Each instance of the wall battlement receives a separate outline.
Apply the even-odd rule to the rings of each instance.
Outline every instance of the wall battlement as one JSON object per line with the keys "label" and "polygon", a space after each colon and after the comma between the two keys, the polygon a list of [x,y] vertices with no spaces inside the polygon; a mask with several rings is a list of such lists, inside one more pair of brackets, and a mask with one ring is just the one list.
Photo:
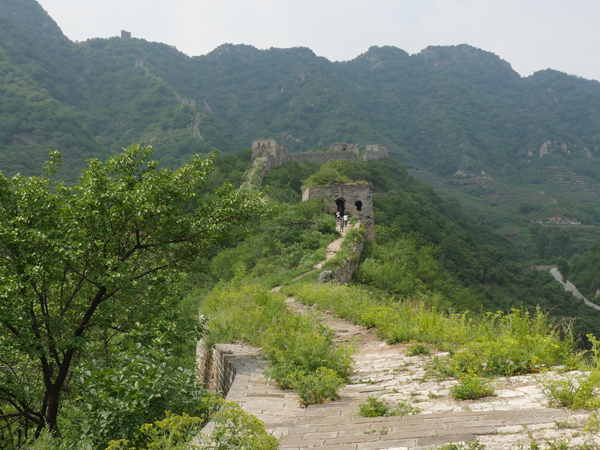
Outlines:
{"label": "wall battlement", "polygon": [[[275,139],[254,139],[252,146],[252,162],[255,167],[252,170],[253,176],[257,170],[260,170],[257,181],[257,187],[261,185],[265,175],[268,171],[277,167],[289,161],[295,161],[299,163],[318,164],[324,164],[329,161],[334,160],[347,160],[353,162],[359,162],[359,144],[333,143],[330,146],[330,152],[307,152],[291,154],[283,144],[279,144]],[[387,148],[376,144],[367,145],[367,152],[362,159],[366,161],[388,157]]]}

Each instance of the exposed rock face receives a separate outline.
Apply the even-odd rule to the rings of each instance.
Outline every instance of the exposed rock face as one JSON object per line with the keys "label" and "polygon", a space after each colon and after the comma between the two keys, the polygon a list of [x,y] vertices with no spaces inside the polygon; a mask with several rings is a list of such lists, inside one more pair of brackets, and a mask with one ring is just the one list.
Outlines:
{"label": "exposed rock face", "polygon": [[547,154],[550,154],[551,152],[552,151],[548,149],[548,146],[551,145],[551,141],[548,141],[541,145],[540,150],[540,158]]}
{"label": "exposed rock face", "polygon": [[354,216],[358,216],[360,221],[365,226],[365,237],[370,240],[374,240],[374,219],[372,195],[372,185],[368,183],[362,184],[338,184],[340,183],[324,187],[308,188],[303,193],[302,200],[306,201],[312,198],[321,197],[325,197],[328,201],[330,212],[334,213],[342,208],[344,213]]}
{"label": "exposed rock face", "polygon": [[326,271],[321,272],[318,277],[317,279],[317,283],[327,283],[332,281],[333,279],[333,272],[329,270],[324,270]]}

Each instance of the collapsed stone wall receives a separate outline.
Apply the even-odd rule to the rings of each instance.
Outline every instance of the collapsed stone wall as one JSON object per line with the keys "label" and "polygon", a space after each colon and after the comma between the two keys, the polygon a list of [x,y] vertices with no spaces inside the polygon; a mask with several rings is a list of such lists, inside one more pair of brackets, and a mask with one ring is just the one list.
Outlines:
{"label": "collapsed stone wall", "polygon": [[375,144],[366,146],[366,152],[363,157],[363,160],[366,161],[374,160],[384,158],[388,158],[388,148]]}
{"label": "collapsed stone wall", "polygon": [[354,272],[358,269],[360,257],[363,248],[363,244],[362,242],[356,243],[351,256],[345,259],[341,265],[334,270],[325,270],[319,275],[318,282],[324,283],[325,282],[333,282],[341,285],[346,284],[351,280]]}
{"label": "collapsed stone wall", "polygon": [[[254,139],[252,146],[252,162],[253,166],[246,175],[254,179],[247,183],[248,187],[252,185],[259,187],[268,171],[277,167],[291,160],[301,163],[307,162],[310,164],[324,164],[329,161],[334,160],[347,160],[353,162],[359,162],[359,144],[333,143],[330,145],[331,152],[302,153],[290,154],[286,147],[278,142],[274,139]],[[387,148],[374,144],[367,146],[367,152],[363,158],[366,161],[373,159],[387,158]]]}
{"label": "collapsed stone wall", "polygon": [[344,212],[351,216],[358,216],[360,221],[365,228],[365,237],[369,240],[373,240],[375,235],[374,226],[374,214],[372,196],[372,185],[368,183],[361,184],[357,183],[350,183],[346,184],[336,183],[329,186],[323,187],[308,188],[303,193],[302,200],[306,201],[312,198],[321,197],[326,199],[329,206],[329,212],[334,213],[339,210],[340,205],[343,205]]}
{"label": "collapsed stone wall", "polygon": [[305,161],[311,164],[324,164],[329,161],[334,160],[347,160],[353,162],[357,162],[358,158],[355,153],[351,152],[321,152],[317,153],[299,153],[290,155],[290,159],[295,161],[299,163],[303,163]]}

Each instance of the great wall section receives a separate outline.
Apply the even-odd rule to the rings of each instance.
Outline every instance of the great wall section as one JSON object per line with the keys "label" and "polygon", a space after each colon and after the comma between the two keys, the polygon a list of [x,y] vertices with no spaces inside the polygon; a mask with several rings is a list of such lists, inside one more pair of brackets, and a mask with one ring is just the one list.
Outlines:
{"label": "great wall section", "polygon": [[[306,450],[316,448],[328,450],[382,450],[429,449],[448,443],[479,441],[488,450],[523,449],[532,439],[539,442],[549,439],[568,441],[574,445],[585,445],[585,437],[582,431],[587,417],[587,413],[547,407],[547,398],[541,388],[539,375],[525,375],[502,378],[496,382],[496,395],[486,399],[459,401],[451,397],[450,390],[457,380],[436,378],[433,369],[436,359],[448,354],[434,351],[427,355],[409,356],[410,344],[389,344],[379,339],[374,331],[333,316],[327,312],[322,314],[325,324],[336,332],[336,343],[354,342],[356,346],[351,382],[344,387],[337,401],[303,407],[292,390],[282,390],[263,376],[263,370],[270,363],[261,356],[260,348],[237,344],[218,344],[210,351],[198,347],[203,379],[212,390],[222,392],[228,401],[235,401],[246,411],[262,421],[267,431],[279,438],[281,450]],[[411,415],[383,417],[362,417],[358,415],[359,407],[370,396],[376,396],[389,402],[409,401],[420,412]],[[289,296],[285,302],[291,310],[301,314],[310,314],[312,310]],[[580,374],[576,371],[565,374],[550,372],[546,377],[557,379]],[[328,259],[334,257],[340,246],[333,242],[328,250]],[[210,423],[203,432],[211,432]],[[325,261],[312,268],[320,269]]]}
{"label": "great wall section", "polygon": [[[235,401],[246,411],[261,420],[267,430],[279,439],[281,450],[306,450],[316,448],[328,450],[376,450],[431,449],[447,443],[480,442],[487,450],[524,449],[533,440],[563,442],[582,448],[589,443],[583,431],[588,413],[548,407],[548,398],[542,390],[539,375],[524,375],[501,378],[495,382],[496,392],[495,396],[476,400],[455,400],[449,393],[458,380],[435,378],[434,369],[436,358],[443,358],[448,353],[433,351],[428,355],[409,356],[409,344],[389,344],[379,339],[374,331],[333,316],[325,311],[322,316],[326,325],[335,331],[337,343],[355,342],[356,346],[351,382],[341,391],[339,400],[319,405],[302,406],[294,391],[281,389],[263,376],[263,370],[270,363],[261,356],[260,348],[236,344],[217,344],[212,350],[205,350],[199,342],[198,355],[202,381],[212,390],[222,392],[228,401]],[[253,142],[252,169],[248,174],[254,178],[248,188],[258,187],[268,171],[289,161],[323,164],[331,160],[359,161],[360,155],[357,144],[332,144],[330,152],[291,154],[274,139],[260,139]],[[348,214],[360,218],[355,227],[364,226],[366,239],[374,239],[372,188],[370,184],[349,183],[305,189],[302,201],[317,197],[326,199],[331,213],[344,209]],[[324,263],[339,253],[347,228],[340,237],[328,246],[326,259],[295,279],[320,270],[317,282],[348,283],[358,266],[362,243],[355,246],[354,254],[333,271],[322,270]],[[362,417],[358,416],[359,406],[370,396],[376,396],[393,404],[405,401],[417,408],[419,414],[387,417]],[[365,161],[387,157],[387,149],[374,145],[361,157]],[[289,309],[301,314],[310,314],[312,309],[289,297],[285,300]],[[578,376],[580,372],[561,373],[553,370],[543,376],[555,379]],[[204,431],[211,432],[211,423]],[[457,449],[482,447],[452,447]]]}

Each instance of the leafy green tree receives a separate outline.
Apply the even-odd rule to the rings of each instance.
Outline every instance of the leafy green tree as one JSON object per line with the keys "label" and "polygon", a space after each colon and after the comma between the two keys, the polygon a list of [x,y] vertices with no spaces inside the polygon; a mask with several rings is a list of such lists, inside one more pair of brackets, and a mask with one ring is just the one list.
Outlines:
{"label": "leafy green tree", "polygon": [[532,237],[534,242],[540,258],[544,258],[545,256],[550,242],[548,229],[538,224],[533,224],[530,228]]}
{"label": "leafy green tree", "polygon": [[561,274],[563,278],[563,281],[566,282],[569,273],[569,269],[570,269],[568,260],[567,260],[562,256],[558,258],[557,263],[557,267]]}
{"label": "leafy green tree", "polygon": [[249,219],[264,210],[260,193],[234,190],[230,185],[224,185],[213,193],[203,195],[201,191],[211,170],[213,157],[204,159],[198,154],[176,171],[160,167],[151,157],[153,148],[134,145],[104,162],[93,158],[76,186],[71,188],[62,183],[52,185],[51,178],[60,163],[60,153],[52,152],[46,176],[8,178],[0,173],[0,384],[0,405],[11,405],[3,414],[34,424],[36,437],[46,426],[53,434],[58,434],[57,419],[63,393],[68,385],[73,369],[89,349],[95,346],[103,331],[111,330],[117,333],[129,324],[154,320],[152,312],[179,281],[179,264],[234,234],[244,234],[249,228]]}

